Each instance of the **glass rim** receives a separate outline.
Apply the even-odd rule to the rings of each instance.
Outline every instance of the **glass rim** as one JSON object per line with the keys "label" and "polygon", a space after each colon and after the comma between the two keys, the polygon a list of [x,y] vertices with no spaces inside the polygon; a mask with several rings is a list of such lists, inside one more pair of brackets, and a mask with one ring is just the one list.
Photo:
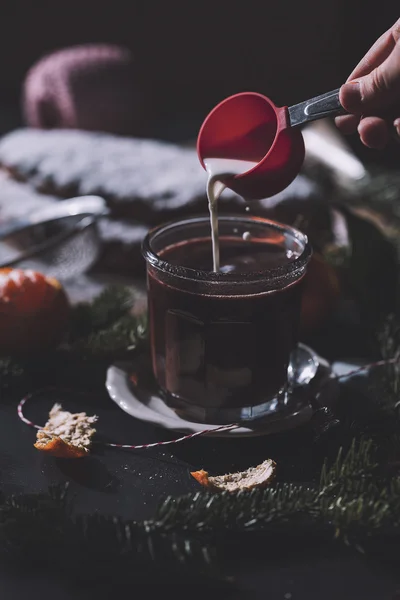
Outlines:
{"label": "glass rim", "polygon": [[263,225],[277,231],[288,233],[298,240],[304,247],[300,255],[292,261],[284,265],[264,270],[228,273],[199,270],[178,265],[174,265],[160,257],[151,247],[152,240],[155,236],[179,226],[197,224],[210,223],[210,216],[196,216],[172,220],[157,226],[149,230],[142,242],[142,255],[149,264],[158,269],[180,278],[211,283],[250,283],[260,279],[277,280],[291,276],[304,269],[312,255],[312,249],[307,235],[289,225],[262,217],[256,217],[236,215],[222,215],[218,217],[219,224],[225,222]]}

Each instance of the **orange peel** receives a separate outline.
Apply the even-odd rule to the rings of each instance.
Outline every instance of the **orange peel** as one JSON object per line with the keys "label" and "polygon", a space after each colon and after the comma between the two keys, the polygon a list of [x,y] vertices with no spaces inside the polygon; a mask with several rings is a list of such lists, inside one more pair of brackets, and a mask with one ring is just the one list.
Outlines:
{"label": "orange peel", "polygon": [[267,459],[255,467],[250,467],[244,471],[215,476],[210,476],[207,471],[202,469],[190,473],[199,484],[211,491],[218,492],[226,491],[230,492],[245,491],[249,491],[256,488],[262,489],[271,483],[275,476],[276,464],[272,459]]}
{"label": "orange peel", "polygon": [[39,450],[58,458],[80,458],[89,454],[93,436],[96,431],[92,425],[99,419],[96,415],[92,416],[87,416],[85,412],[77,413],[71,413],[67,411],[63,411],[61,405],[56,403],[51,410],[49,414],[49,418],[44,428],[37,431],[37,437],[34,447]]}
{"label": "orange peel", "polygon": [[55,457],[60,458],[80,458],[87,455],[88,453],[86,449],[82,447],[75,446],[66,442],[60,437],[56,437],[48,438],[48,436],[46,441],[39,438],[34,445],[35,448],[41,451],[49,454]]}

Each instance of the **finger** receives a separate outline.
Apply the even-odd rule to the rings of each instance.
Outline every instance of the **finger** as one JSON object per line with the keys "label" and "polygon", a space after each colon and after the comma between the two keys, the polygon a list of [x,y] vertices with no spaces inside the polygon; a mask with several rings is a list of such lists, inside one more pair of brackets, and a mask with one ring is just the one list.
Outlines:
{"label": "finger", "polygon": [[386,60],[392,51],[399,37],[400,27],[400,18],[391,28],[381,35],[351,73],[347,80],[350,81],[368,74],[385,60]]}
{"label": "finger", "polygon": [[360,121],[360,117],[356,115],[348,114],[350,115],[345,115],[339,116],[335,118],[335,123],[336,125],[343,135],[349,135],[355,133],[357,130],[358,125]]}
{"label": "finger", "polygon": [[380,112],[386,109],[400,105],[400,39],[395,45],[392,52],[386,60],[367,75],[345,84],[340,91],[340,100],[344,108],[349,112],[355,114],[370,114],[375,111]]}
{"label": "finger", "polygon": [[390,137],[388,125],[384,119],[377,117],[366,117],[361,120],[358,127],[358,131],[361,140],[364,145],[370,148],[377,149],[383,149],[388,144]]}
{"label": "finger", "polygon": [[393,123],[393,127],[390,128],[390,137],[397,143],[395,144],[400,144],[400,119],[395,119]]}
{"label": "finger", "polygon": [[400,119],[395,119],[394,124],[393,122],[394,127],[396,130],[398,136],[400,139]]}

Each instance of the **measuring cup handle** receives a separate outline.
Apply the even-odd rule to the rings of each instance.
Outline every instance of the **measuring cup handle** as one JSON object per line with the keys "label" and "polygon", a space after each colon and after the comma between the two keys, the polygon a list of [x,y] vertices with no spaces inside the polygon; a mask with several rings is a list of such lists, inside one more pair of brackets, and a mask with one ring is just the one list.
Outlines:
{"label": "measuring cup handle", "polygon": [[334,90],[313,98],[288,108],[289,118],[291,127],[295,127],[318,119],[347,113],[340,103],[339,98],[339,94],[340,88]]}

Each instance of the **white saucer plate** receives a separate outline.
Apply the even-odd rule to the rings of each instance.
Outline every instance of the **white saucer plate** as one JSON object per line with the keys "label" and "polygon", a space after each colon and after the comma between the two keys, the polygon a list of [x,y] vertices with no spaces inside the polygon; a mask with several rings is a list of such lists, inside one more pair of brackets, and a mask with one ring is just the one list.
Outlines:
{"label": "white saucer plate", "polygon": [[[150,384],[141,386],[133,384],[131,376],[135,371],[135,363],[126,364],[115,364],[109,367],[106,379],[106,388],[112,400],[126,413],[139,420],[169,430],[185,433],[194,433],[206,430],[210,431],[209,435],[221,437],[245,437],[266,435],[292,429],[309,421],[312,416],[313,411],[309,403],[303,398],[291,403],[289,408],[283,412],[272,414],[265,418],[256,419],[248,424],[229,430],[212,432],[212,430],[220,428],[221,424],[204,423],[187,420],[178,414],[165,401]],[[323,395],[323,385],[328,380],[332,382],[332,371],[326,360],[318,356],[308,347],[301,345],[301,351],[316,359],[319,365],[313,379],[320,379],[320,396]],[[328,394],[332,402],[332,386],[324,386],[329,388]],[[309,359],[304,367],[310,369]],[[304,372],[299,374],[299,380],[305,376]]]}

